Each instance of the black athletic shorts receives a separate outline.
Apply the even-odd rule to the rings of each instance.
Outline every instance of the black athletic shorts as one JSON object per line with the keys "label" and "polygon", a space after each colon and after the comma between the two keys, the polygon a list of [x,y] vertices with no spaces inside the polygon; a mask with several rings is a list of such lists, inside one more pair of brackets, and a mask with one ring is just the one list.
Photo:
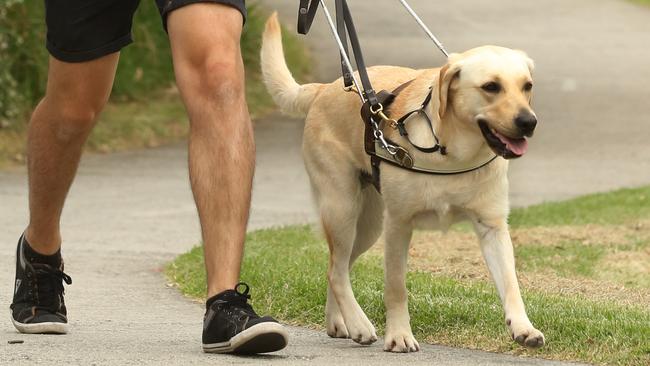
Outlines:
{"label": "black athletic shorts", "polygon": [[[47,32],[47,49],[53,57],[65,62],[80,62],[89,61],[116,52],[132,42],[131,28],[133,16],[140,0],[45,0]],[[245,0],[156,0],[162,18],[163,26],[166,31],[166,17],[172,11],[186,5],[203,2],[224,4],[237,8],[246,20]]]}

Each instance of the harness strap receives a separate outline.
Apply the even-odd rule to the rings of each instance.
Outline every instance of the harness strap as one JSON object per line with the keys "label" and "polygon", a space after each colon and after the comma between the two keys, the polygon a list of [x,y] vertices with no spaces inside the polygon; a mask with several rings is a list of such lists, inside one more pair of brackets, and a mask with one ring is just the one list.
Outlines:
{"label": "harness strap", "polygon": [[[405,137],[410,144],[418,150],[424,153],[432,153],[440,151],[441,155],[446,155],[446,146],[441,145],[433,127],[433,123],[428,115],[424,110],[430,102],[432,98],[432,91],[430,90],[422,104],[418,109],[408,112],[396,121],[396,126],[401,136]],[[435,145],[431,147],[423,147],[413,142],[410,138],[405,125],[407,120],[414,114],[423,115],[435,140]],[[396,89],[397,92],[403,85]]]}
{"label": "harness strap", "polygon": [[371,182],[379,194],[381,192],[380,169],[381,159],[375,155],[371,155],[370,158],[371,166],[372,170],[371,175]]}
{"label": "harness strap", "polygon": [[318,9],[319,1],[304,0],[300,0],[299,9],[297,29],[300,34],[304,34],[306,35],[309,31],[313,22]]}
{"label": "harness strap", "polygon": [[[347,36],[345,24],[344,12],[342,8],[342,3],[340,0],[336,0],[335,4],[337,32],[342,44],[345,51],[345,54],[349,55]],[[340,60],[344,85],[345,89],[352,87],[354,83],[351,70],[349,70],[344,59],[343,54],[340,54]]]}
{"label": "harness strap", "polygon": [[[397,151],[396,155],[391,156],[381,151],[377,151],[378,147],[372,124],[373,115],[370,109],[369,103],[365,103],[362,107],[361,114],[366,126],[365,131],[364,145],[366,152],[370,157],[371,167],[371,182],[380,194],[381,193],[380,176],[380,165],[383,161],[406,170],[419,173],[435,175],[454,175],[468,173],[479,169],[489,164],[497,158],[496,155],[476,166],[454,170],[431,170],[416,166],[408,151],[392,140],[385,138],[390,145],[396,147]],[[439,151],[443,155],[447,154],[445,146],[439,144],[439,141],[433,129],[431,120],[425,112],[424,114],[424,109],[430,102],[432,98],[432,93],[430,92],[425,99],[419,109],[412,111],[408,113],[397,121],[397,125],[401,135],[406,137],[409,143],[415,148],[425,153],[431,153]],[[412,142],[409,138],[404,125],[407,119],[415,113],[419,113],[425,116],[436,142],[435,146],[428,148],[422,147]],[[387,112],[397,96],[414,81],[411,80],[394,89],[392,93],[384,90],[380,91],[377,95],[379,101],[384,107]]]}
{"label": "harness strap", "polygon": [[[371,168],[371,183],[379,193],[381,193],[380,174],[380,165],[382,160],[376,153],[376,148],[374,132],[372,124],[373,112],[372,114],[370,105],[368,102],[363,104],[361,111],[362,118],[365,124],[364,141],[364,146],[366,153],[370,156]],[[377,95],[378,102],[387,109],[392,104],[397,94],[406,88],[406,87],[415,80],[411,80],[397,87],[392,93],[385,90],[380,91]]]}
{"label": "harness strap", "polygon": [[[365,124],[364,143],[365,150],[367,154],[371,155],[375,155],[375,142],[374,129],[372,125],[372,121],[373,115],[370,104],[367,102],[362,105],[361,111],[361,115],[363,120]],[[380,104],[387,107],[395,100],[395,95],[387,91],[383,90],[377,94],[377,99]]]}
{"label": "harness strap", "polygon": [[398,95],[405,89],[415,81],[417,79],[412,79],[402,84],[393,90],[392,93],[393,94],[396,96]]}
{"label": "harness strap", "polygon": [[[363,90],[359,91],[364,99],[369,103],[373,111],[377,111],[381,109],[382,105],[378,101],[376,93],[372,86],[368,75],[355,26],[346,0],[336,0],[337,14],[337,32],[339,37],[347,32],[352,50],[355,59]],[[307,34],[310,29],[317,11],[320,0],[300,0],[298,19],[298,32],[302,34]],[[345,86],[348,87],[352,85],[352,70],[347,70],[346,66],[342,64]],[[341,37],[346,52],[347,54],[347,42]],[[344,58],[342,52],[340,57]]]}
{"label": "harness strap", "polygon": [[350,11],[346,1],[344,0],[339,0],[342,4],[342,9],[344,13],[344,18],[346,27],[349,37],[357,68],[361,81],[363,89],[363,94],[373,110],[377,110],[380,105],[375,92],[371,84],[367,71],[360,44]]}

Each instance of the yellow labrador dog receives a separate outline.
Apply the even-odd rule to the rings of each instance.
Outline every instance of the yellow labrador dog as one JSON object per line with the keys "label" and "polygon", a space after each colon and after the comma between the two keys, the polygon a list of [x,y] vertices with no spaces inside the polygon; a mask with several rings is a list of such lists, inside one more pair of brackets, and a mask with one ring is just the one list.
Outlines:
{"label": "yellow labrador dog", "polygon": [[[408,149],[414,159],[450,169],[476,161],[484,161],[495,154],[501,156],[479,170],[459,175],[431,175],[415,173],[387,164],[381,166],[381,195],[370,185],[361,183],[360,176],[371,171],[370,161],[364,150],[364,123],[359,116],[360,106],[358,96],[351,92],[342,92],[342,79],[329,84],[297,84],[286,65],[282,47],[280,26],[275,14],[266,22],[261,57],[264,80],[271,95],[285,113],[306,116],[303,145],[304,159],[330,251],[326,311],[327,333],[333,337],[350,338],[361,344],[369,344],[377,340],[375,329],[356,300],[350,283],[349,272],[353,262],[376,242],[381,233],[383,221],[385,244],[385,287],[386,329],[384,349],[393,352],[419,351],[419,346],[410,328],[405,281],[409,243],[415,227],[444,229],[458,220],[471,220],[479,240],[482,252],[503,304],[506,324],[514,341],[529,347],[541,347],[545,342],[543,334],[532,325],[527,316],[516,276],[512,245],[507,222],[509,211],[507,170],[509,158],[523,156],[537,121],[530,104],[531,98],[533,62],[522,52],[494,46],[479,47],[460,54],[453,54],[442,68],[419,70],[387,66],[371,67],[369,73],[376,90],[391,90],[408,81],[414,79],[398,96],[389,111],[393,119],[419,107],[429,92],[433,97],[425,111],[430,116],[441,143],[447,147],[447,155],[422,153],[414,149]],[[411,121],[408,134],[418,145],[431,146],[433,138],[426,123]],[[404,147],[411,147],[395,130],[384,128],[386,136]]]}

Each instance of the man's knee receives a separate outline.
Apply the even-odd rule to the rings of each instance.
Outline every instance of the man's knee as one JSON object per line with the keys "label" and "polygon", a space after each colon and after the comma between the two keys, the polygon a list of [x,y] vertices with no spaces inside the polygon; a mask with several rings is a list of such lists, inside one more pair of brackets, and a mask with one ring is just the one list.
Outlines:
{"label": "man's knee", "polygon": [[186,71],[192,74],[192,78],[195,82],[180,86],[186,89],[190,88],[193,90],[183,90],[194,98],[202,100],[206,100],[213,105],[228,107],[235,103],[243,101],[245,92],[243,67],[241,59],[238,57],[227,56],[216,54],[216,56],[208,56],[199,62],[191,64],[190,69]]}
{"label": "man's knee", "polygon": [[[80,139],[84,140],[88,136],[95,124],[98,116],[105,103],[91,103],[70,101],[61,103],[62,102],[52,102],[54,105],[49,106],[56,111],[53,115],[57,117],[53,121],[53,126],[56,137],[59,141],[66,142],[72,142]],[[47,96],[43,103],[50,103]]]}
{"label": "man's knee", "polygon": [[213,92],[209,93],[214,97],[216,102],[228,103],[241,99],[244,93],[244,76],[242,68],[235,59],[227,61],[222,61],[208,62],[204,71],[208,76],[206,79],[206,87]]}

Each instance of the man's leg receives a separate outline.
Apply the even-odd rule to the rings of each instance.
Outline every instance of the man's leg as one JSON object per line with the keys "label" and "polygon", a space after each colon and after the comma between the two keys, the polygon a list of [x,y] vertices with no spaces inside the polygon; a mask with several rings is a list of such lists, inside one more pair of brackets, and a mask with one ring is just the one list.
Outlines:
{"label": "man's leg", "polygon": [[71,284],[71,278],[65,274],[60,253],[61,239],[59,224],[64,202],[78,166],[83,145],[95,122],[96,117],[106,102],[112,85],[119,54],[115,53],[89,62],[67,64],[51,57],[46,94],[33,113],[28,132],[28,162],[30,221],[25,233],[20,239],[17,248],[16,282],[11,307],[13,324],[21,333],[67,333],[67,312],[64,301],[62,281]]}
{"label": "man's leg", "polygon": [[190,179],[201,223],[208,285],[208,298],[202,339],[204,352],[262,353],[276,351],[285,347],[288,339],[287,331],[270,317],[258,317],[248,303],[248,285],[237,286],[249,213],[254,165],[254,144],[252,127],[245,99],[244,69],[239,45],[243,21],[241,12],[232,7],[213,3],[196,3],[172,11],[167,20],[177,82],[191,122],[189,154]]}
{"label": "man's leg", "polygon": [[46,94],[33,113],[29,126],[28,137],[28,163],[29,185],[30,220],[26,233],[26,238],[34,250],[45,255],[53,254],[59,250],[61,243],[59,224],[65,199],[76,172],[84,144],[96,120],[97,116],[105,104],[110,94],[119,57],[119,52],[95,60],[81,63],[65,63],[52,58],[50,60]]}
{"label": "man's leg", "polygon": [[209,297],[228,289],[232,289],[238,281],[250,204],[254,163],[254,145],[252,129],[245,99],[244,70],[239,45],[242,26],[242,15],[233,8],[218,4],[200,3],[179,8],[169,15],[168,25],[177,82],[190,119],[189,163],[191,184],[201,223],[203,238]]}

